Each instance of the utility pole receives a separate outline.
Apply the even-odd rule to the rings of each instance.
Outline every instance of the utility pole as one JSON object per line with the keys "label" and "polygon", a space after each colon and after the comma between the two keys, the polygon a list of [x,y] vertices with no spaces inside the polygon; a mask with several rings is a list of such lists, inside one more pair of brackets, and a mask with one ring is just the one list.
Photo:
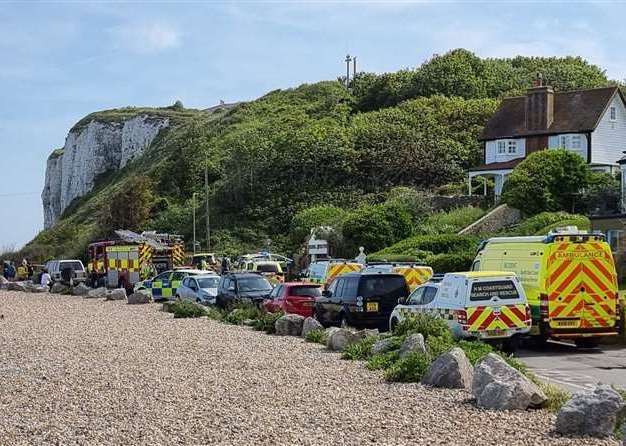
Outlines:
{"label": "utility pole", "polygon": [[211,253],[210,229],[210,225],[209,202],[209,197],[208,174],[208,156],[209,155],[205,154],[205,167],[204,171],[205,191],[205,201],[206,223],[207,250],[207,252]]}
{"label": "utility pole", "polygon": [[195,256],[196,252],[196,195],[195,191],[192,195],[192,204],[193,224],[193,253]]}
{"label": "utility pole", "polygon": [[352,60],[350,55],[348,53],[345,60],[346,64],[346,88],[349,88],[350,82],[350,63]]}
{"label": "utility pole", "polygon": [[357,58],[355,55],[353,58],[353,81],[356,77],[357,69]]}

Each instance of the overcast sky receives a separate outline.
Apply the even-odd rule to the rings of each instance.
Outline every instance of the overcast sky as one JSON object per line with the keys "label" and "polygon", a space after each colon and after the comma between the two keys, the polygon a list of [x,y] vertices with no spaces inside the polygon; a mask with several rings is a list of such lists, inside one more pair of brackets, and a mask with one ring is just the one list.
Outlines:
{"label": "overcast sky", "polygon": [[344,72],[343,60],[347,52],[357,55],[361,70],[381,72],[416,66],[432,55],[462,46],[482,56],[551,55],[579,55],[603,67],[612,79],[626,78],[625,25],[626,4],[614,2],[504,2],[316,1],[186,1],[0,1],[0,208],[0,248],[23,245],[44,227],[40,198],[47,155],[54,149],[63,146],[67,130],[84,115],[97,110],[125,106],[165,106],[180,98],[187,107],[204,108],[218,103],[252,99],[269,91],[336,77]]}

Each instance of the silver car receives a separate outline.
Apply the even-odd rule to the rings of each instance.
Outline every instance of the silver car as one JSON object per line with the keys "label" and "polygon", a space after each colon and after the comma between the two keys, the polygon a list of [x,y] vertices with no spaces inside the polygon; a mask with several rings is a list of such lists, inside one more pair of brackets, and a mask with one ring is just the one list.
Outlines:
{"label": "silver car", "polygon": [[198,275],[186,277],[176,291],[176,297],[200,303],[206,305],[210,304],[214,305],[216,301],[217,290],[220,276],[216,274],[204,274],[202,275]]}

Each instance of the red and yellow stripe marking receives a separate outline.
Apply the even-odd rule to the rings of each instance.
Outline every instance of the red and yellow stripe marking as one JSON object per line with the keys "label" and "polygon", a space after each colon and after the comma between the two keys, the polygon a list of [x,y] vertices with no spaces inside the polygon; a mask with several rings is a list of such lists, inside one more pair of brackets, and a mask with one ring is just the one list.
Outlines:
{"label": "red and yellow stripe marking", "polygon": [[331,264],[328,269],[326,277],[326,283],[330,283],[334,278],[340,275],[352,272],[357,272],[363,270],[363,265],[356,263],[337,263],[335,264]]}
{"label": "red and yellow stripe marking", "polygon": [[433,275],[433,271],[431,267],[398,267],[394,268],[394,272],[404,275],[407,283],[411,291],[412,291],[417,287],[428,281]]}
{"label": "red and yellow stripe marking", "polygon": [[524,328],[530,326],[531,320],[527,318],[526,307],[523,303],[516,305],[505,305],[498,307],[500,311],[495,311],[493,306],[480,306],[467,308],[468,331],[473,332],[497,330],[504,330],[514,328]]}
{"label": "red and yellow stripe marking", "polygon": [[[574,244],[565,242],[560,244],[555,252],[550,256],[548,266],[550,272],[547,282],[550,325],[555,328],[559,327],[561,323],[558,319],[568,319],[564,326],[571,328],[588,328],[611,327],[615,324],[615,315],[617,282],[612,257],[608,253],[608,249],[599,242]],[[571,255],[562,255],[562,253],[571,253]]]}

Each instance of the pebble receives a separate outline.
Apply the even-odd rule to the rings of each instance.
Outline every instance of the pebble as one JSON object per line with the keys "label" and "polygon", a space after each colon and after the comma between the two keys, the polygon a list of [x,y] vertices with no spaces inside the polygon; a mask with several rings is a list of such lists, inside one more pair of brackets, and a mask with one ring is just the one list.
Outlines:
{"label": "pebble", "polygon": [[77,297],[0,291],[0,313],[5,315],[0,331],[0,445],[79,445],[90,444],[189,445],[204,444],[347,445],[374,444],[417,445],[564,445],[617,446],[616,440],[572,439],[553,435],[554,415],[544,411],[491,412],[474,407],[466,391],[428,388],[417,384],[386,383],[381,373],[367,370],[361,362],[341,360],[340,355],[298,338],[267,335],[242,327],[228,325],[206,319],[175,319],[155,304],[134,306],[121,301],[107,302]]}

